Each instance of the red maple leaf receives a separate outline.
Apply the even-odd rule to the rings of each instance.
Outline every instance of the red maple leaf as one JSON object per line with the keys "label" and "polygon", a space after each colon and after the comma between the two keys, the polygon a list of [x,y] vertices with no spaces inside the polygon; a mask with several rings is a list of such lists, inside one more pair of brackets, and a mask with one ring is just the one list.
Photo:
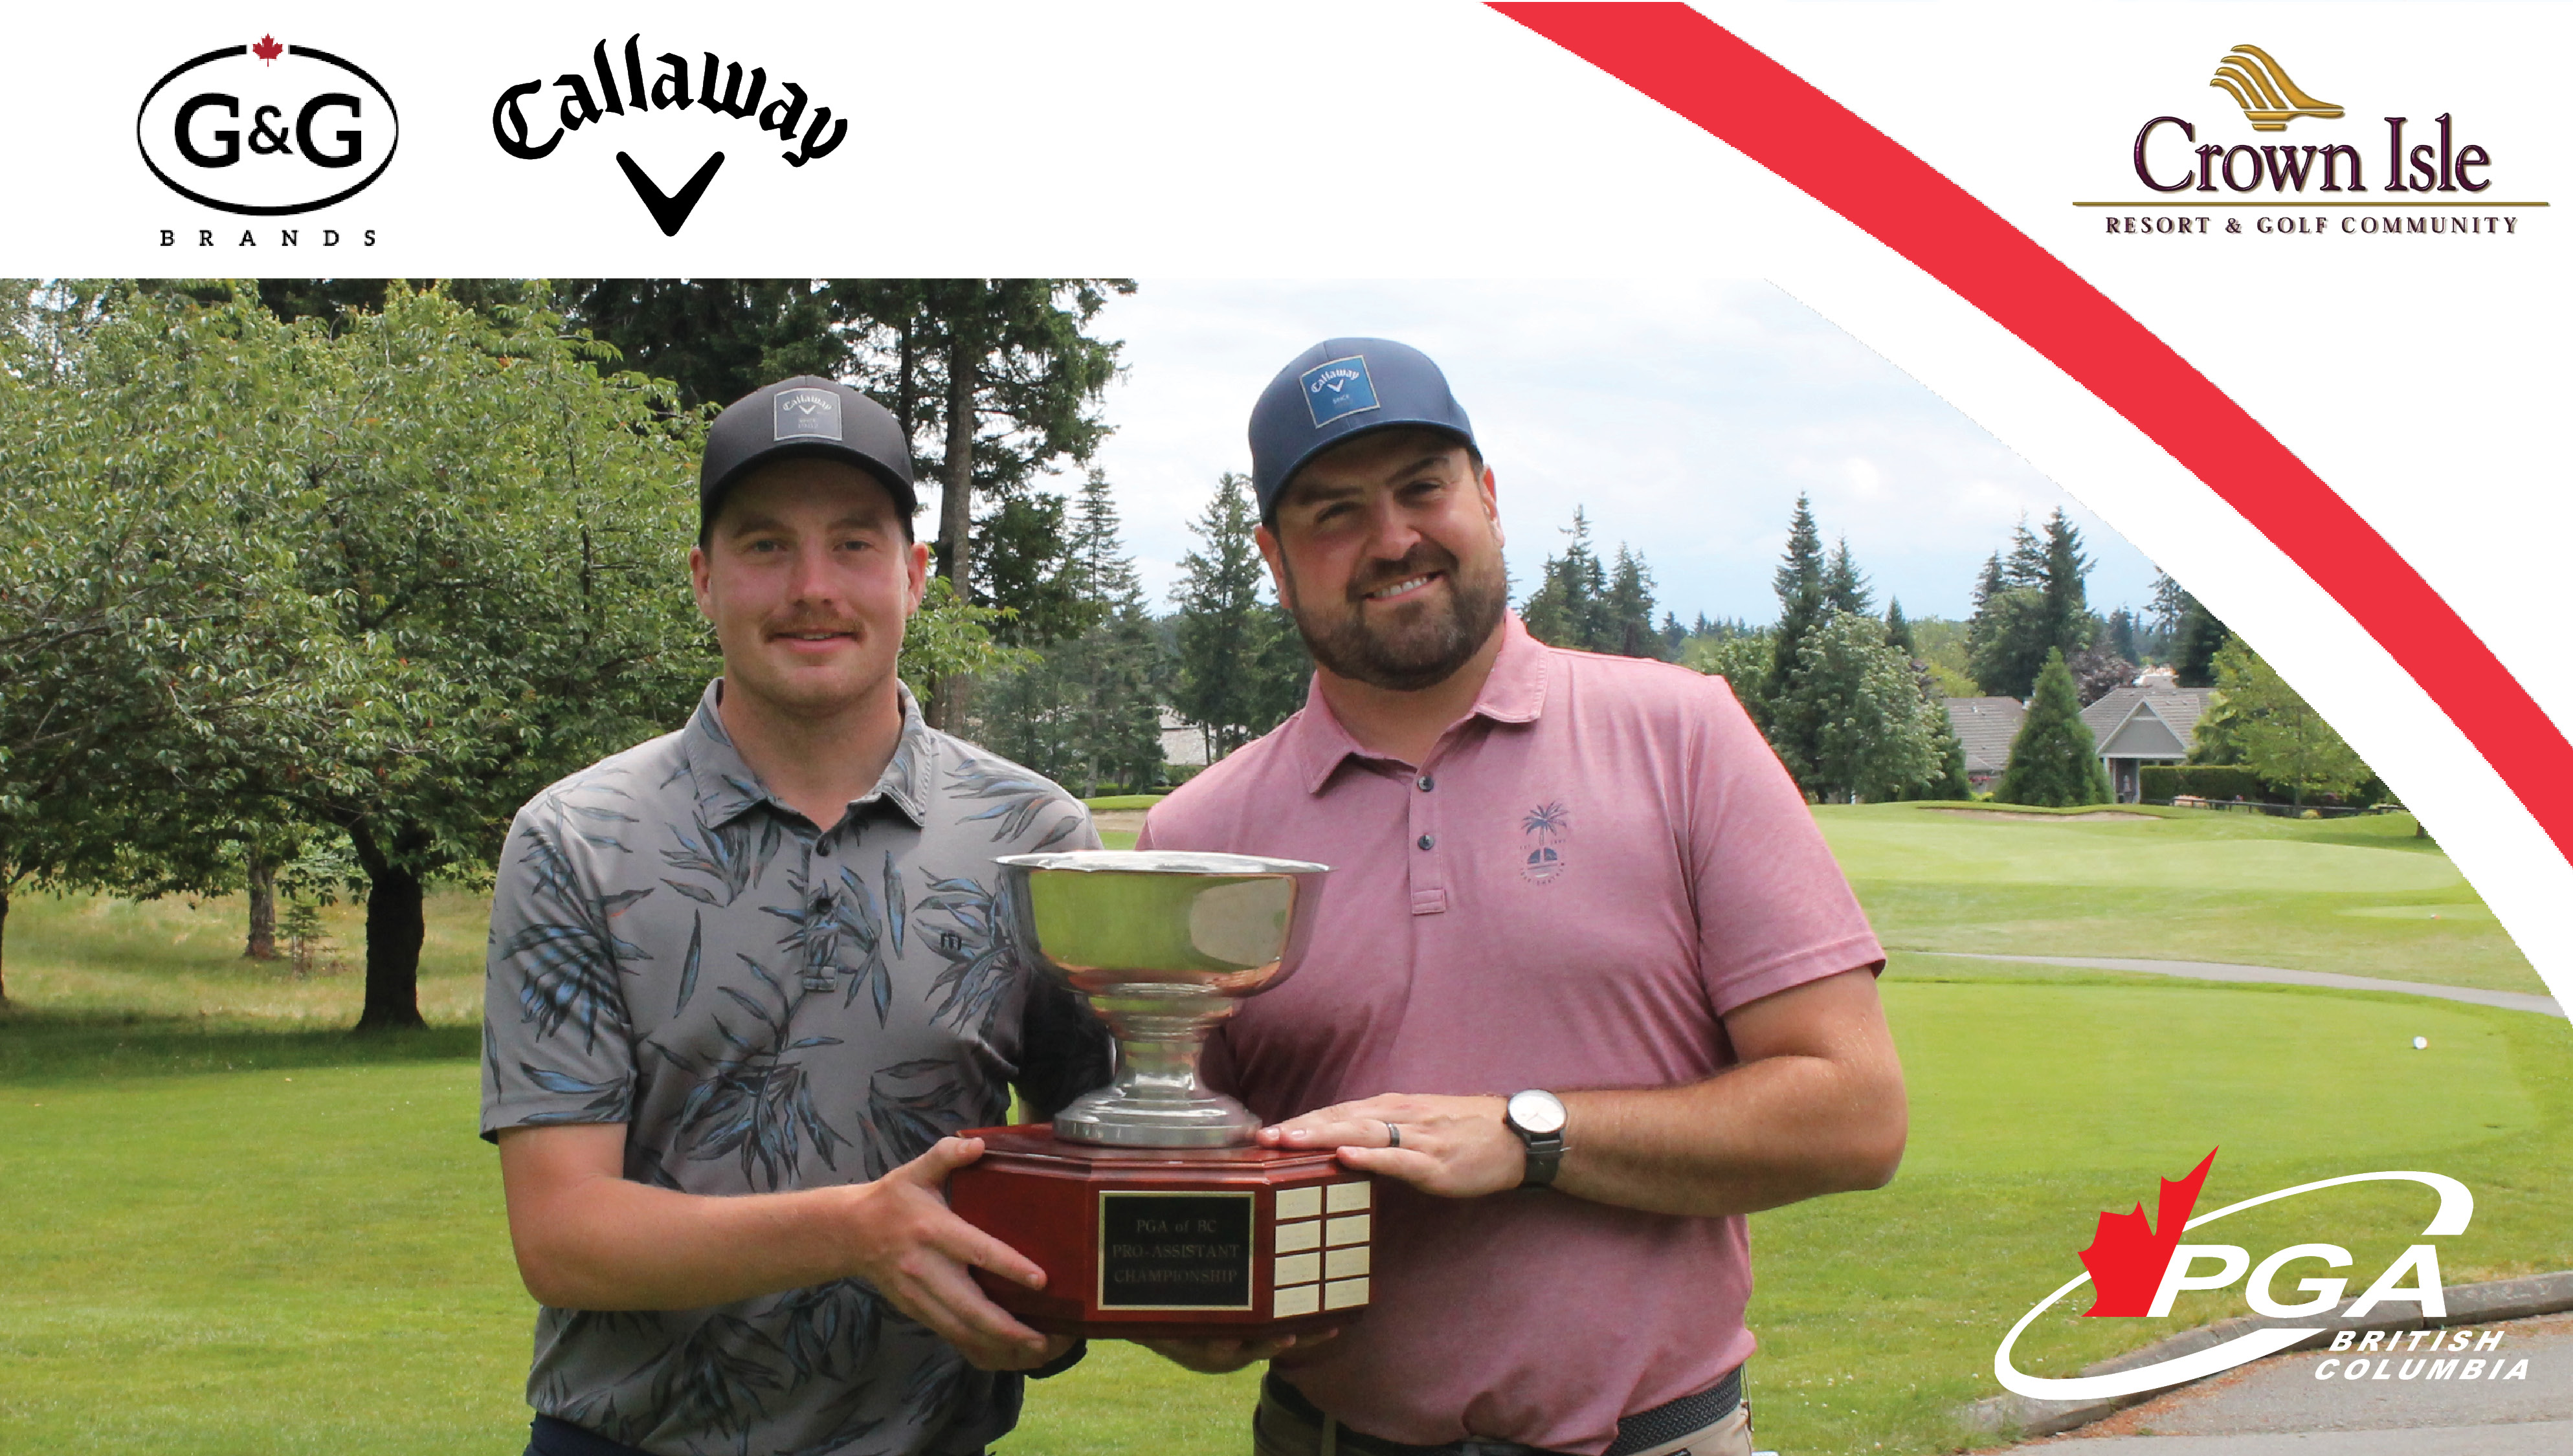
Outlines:
{"label": "red maple leaf", "polygon": [[283,46],[268,35],[264,34],[261,40],[251,48],[253,53],[265,62],[272,63],[283,51]]}
{"label": "red maple leaf", "polygon": [[2085,1316],[2138,1317],[2147,1313],[2216,1152],[2213,1148],[2183,1180],[2159,1179],[2158,1224],[2148,1223],[2140,1201],[2130,1214],[2100,1213],[2094,1242],[2079,1255],[2100,1292]]}

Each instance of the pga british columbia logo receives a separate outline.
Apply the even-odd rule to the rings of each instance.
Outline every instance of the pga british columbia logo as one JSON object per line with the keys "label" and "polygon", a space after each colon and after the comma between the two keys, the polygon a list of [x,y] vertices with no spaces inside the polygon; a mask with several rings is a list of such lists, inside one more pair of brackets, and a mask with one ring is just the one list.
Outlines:
{"label": "pga british columbia logo", "polygon": [[[2501,1332],[2437,1328],[2448,1317],[2436,1243],[2414,1241],[2371,1279],[2356,1300],[2341,1304],[2355,1276],[2353,1255],[2337,1243],[2305,1241],[2259,1252],[2233,1243],[2181,1242],[2182,1236],[2241,1211],[2349,1184],[2410,1180],[2436,1192],[2436,1209],[2419,1236],[2426,1240],[2462,1235],[2473,1216],[2474,1198],[2464,1183],[2440,1173],[2405,1170],[2358,1173],[2291,1186],[2190,1216],[2216,1152],[2212,1151],[2182,1180],[2159,1179],[2158,1219],[2147,1219],[2141,1202],[2128,1214],[2101,1213],[2094,1242],[2079,1255],[2088,1272],[2065,1283],[2019,1318],[1995,1353],[1993,1371],[2006,1390],[2031,1399],[2090,1402],[2131,1396],[2198,1380],[2330,1333],[2332,1357],[2316,1364],[2316,1379],[2527,1379],[2528,1361],[2498,1357]],[[2086,1317],[2167,1318],[2181,1293],[2239,1288],[2248,1313],[2290,1323],[2254,1328],[2219,1343],[2136,1367],[2068,1378],[2030,1376],[2014,1364],[2014,1347],[2038,1318],[2087,1282],[2097,1289]],[[2392,1320],[2376,1312],[2387,1305],[2409,1305],[2408,1317]],[[2377,1324],[2400,1323],[2408,1329],[2359,1331],[2373,1313]]]}
{"label": "pga british columbia logo", "polygon": [[[290,217],[332,207],[362,193],[385,173],[398,148],[401,119],[387,90],[366,69],[332,52],[264,36],[256,41],[208,51],[178,64],[151,86],[137,113],[136,138],[145,166],[170,191],[205,207],[252,219]],[[213,246],[215,230],[198,230],[200,246]],[[244,229],[238,246],[257,246],[258,236]],[[290,230],[277,241],[295,247],[302,240]],[[163,230],[163,244],[175,245],[179,230]]]}

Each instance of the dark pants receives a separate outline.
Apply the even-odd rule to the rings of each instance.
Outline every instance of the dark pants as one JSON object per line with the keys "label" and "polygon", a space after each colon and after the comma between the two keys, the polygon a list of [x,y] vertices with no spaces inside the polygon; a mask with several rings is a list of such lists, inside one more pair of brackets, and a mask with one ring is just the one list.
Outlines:
{"label": "dark pants", "polygon": [[543,1415],[536,1415],[531,1422],[530,1440],[523,1456],[651,1456],[640,1450],[605,1438],[578,1426]]}
{"label": "dark pants", "polygon": [[[1512,1442],[1471,1440],[1440,1448],[1405,1447],[1350,1431],[1317,1410],[1272,1375],[1264,1381],[1262,1397],[1254,1413],[1253,1456],[1361,1456],[1381,1451],[1452,1452],[1459,1456],[1555,1456],[1550,1452]],[[1751,1456],[1752,1450],[1748,1404],[1738,1404],[1720,1421],[1683,1438],[1646,1447],[1644,1452],[1680,1456]]]}

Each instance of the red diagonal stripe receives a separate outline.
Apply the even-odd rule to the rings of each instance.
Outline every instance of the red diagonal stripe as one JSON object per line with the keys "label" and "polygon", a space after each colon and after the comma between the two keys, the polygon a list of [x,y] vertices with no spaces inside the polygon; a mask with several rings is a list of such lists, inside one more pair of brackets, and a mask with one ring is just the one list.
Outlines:
{"label": "red diagonal stripe", "polygon": [[2323,588],[2410,674],[2478,749],[2568,858],[2573,858],[2573,803],[2556,791],[2573,779],[2573,747],[2481,640],[2400,555],[2296,456],[2156,337],[2038,245],[1904,148],[1733,34],[1681,3],[1561,3],[1557,0],[1504,0],[1491,6],[1695,123],[1874,236],[2008,329],[2136,425],[2217,493]]}

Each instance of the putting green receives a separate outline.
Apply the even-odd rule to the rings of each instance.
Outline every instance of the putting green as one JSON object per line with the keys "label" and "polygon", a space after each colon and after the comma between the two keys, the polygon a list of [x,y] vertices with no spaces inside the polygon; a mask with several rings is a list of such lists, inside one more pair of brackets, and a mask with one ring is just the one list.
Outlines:
{"label": "putting green", "polygon": [[1913,1126],[1905,1172],[2062,1173],[2082,1168],[2188,1167],[2214,1142],[2262,1162],[2326,1155],[2356,1167],[2529,1133],[2541,1118],[2513,1064],[2510,1045],[2488,1016],[2433,1001],[2318,994],[2292,989],[1962,984],[1891,980],[1882,987],[1910,1086]]}
{"label": "putting green", "polygon": [[1905,804],[1818,807],[1814,815],[1886,945],[1897,950],[2127,957],[2235,963],[2530,993],[2547,989],[2452,864],[2401,815],[2302,822],[2232,814],[2172,814],[2104,821],[2032,816],[2004,823]]}

